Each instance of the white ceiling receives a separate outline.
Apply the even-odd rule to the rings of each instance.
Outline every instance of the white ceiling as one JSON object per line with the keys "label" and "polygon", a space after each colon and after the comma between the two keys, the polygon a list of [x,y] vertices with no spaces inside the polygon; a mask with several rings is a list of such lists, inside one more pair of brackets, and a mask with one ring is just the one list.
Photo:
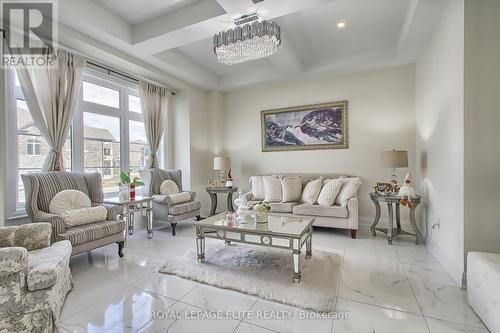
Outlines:
{"label": "white ceiling", "polygon": [[93,2],[110,11],[115,13],[129,24],[134,25],[151,19],[160,16],[173,12],[181,8],[196,2],[200,0],[150,0],[146,1],[142,0],[90,0]]}
{"label": "white ceiling", "polygon": [[[331,73],[352,71],[414,62],[436,23],[450,0],[268,0],[255,4],[249,0],[66,0],[60,3],[60,22],[76,36],[86,43],[96,41],[139,61],[191,83],[209,89],[228,90],[245,85],[327,72]],[[264,59],[231,66],[219,64],[213,54],[212,37],[216,32],[230,28],[234,18],[256,11],[262,18],[276,20],[282,29],[282,44],[274,56]],[[339,31],[335,25],[342,19],[347,23],[345,29]],[[79,43],[72,38],[68,43]]]}

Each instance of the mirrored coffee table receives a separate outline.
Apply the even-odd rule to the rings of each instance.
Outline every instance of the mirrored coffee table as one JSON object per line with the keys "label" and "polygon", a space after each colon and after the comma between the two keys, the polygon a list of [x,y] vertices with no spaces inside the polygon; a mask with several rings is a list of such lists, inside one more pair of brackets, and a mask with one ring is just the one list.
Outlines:
{"label": "mirrored coffee table", "polygon": [[195,222],[196,228],[197,258],[199,262],[205,262],[205,238],[210,238],[225,241],[227,245],[231,242],[237,242],[252,245],[288,250],[292,252],[292,260],[293,272],[292,277],[294,282],[299,283],[301,278],[300,261],[301,250],[305,244],[306,252],[306,259],[310,258],[312,254],[312,226],[314,219],[287,217],[269,215],[268,223],[256,223],[253,215],[239,216],[235,213],[236,219],[227,219],[225,212],[200,221]]}

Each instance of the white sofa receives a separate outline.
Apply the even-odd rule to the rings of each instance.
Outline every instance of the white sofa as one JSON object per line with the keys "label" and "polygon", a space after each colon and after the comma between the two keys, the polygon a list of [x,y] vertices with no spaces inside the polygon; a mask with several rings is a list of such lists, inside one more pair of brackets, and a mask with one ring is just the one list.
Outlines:
{"label": "white sofa", "polygon": [[467,259],[467,289],[468,303],[492,333],[500,333],[500,254],[475,252],[468,252]]}
{"label": "white sofa", "polygon": [[[289,202],[285,203],[279,202],[270,202],[272,215],[299,217],[315,218],[313,225],[323,227],[349,229],[351,232],[351,237],[355,239],[358,228],[358,201],[357,196],[349,199],[347,207],[342,207],[337,205],[331,206],[325,206],[305,204],[298,202]],[[309,181],[321,177],[325,179],[332,179],[342,177],[352,177],[350,176],[335,174],[287,174],[280,173],[280,175],[287,176],[296,176],[301,175],[303,186]],[[250,206],[262,200],[257,200],[252,196],[252,191],[244,194]]]}

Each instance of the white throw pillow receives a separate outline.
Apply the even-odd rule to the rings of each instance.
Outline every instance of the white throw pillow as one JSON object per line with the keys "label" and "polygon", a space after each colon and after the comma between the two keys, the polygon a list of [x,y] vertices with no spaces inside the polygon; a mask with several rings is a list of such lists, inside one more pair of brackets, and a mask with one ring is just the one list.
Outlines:
{"label": "white throw pillow", "polygon": [[179,189],[177,185],[174,181],[170,180],[164,180],[160,186],[160,194],[165,195],[169,195],[177,193],[179,193]]}
{"label": "white throw pillow", "polygon": [[282,200],[282,189],[281,182],[277,175],[274,175],[270,176],[262,176],[265,192],[265,196],[264,201],[269,202],[281,202]]}
{"label": "white throw pillow", "polygon": [[170,198],[173,204],[177,204],[181,203],[188,202],[191,200],[191,194],[188,192],[182,192],[180,193],[176,193],[168,195]]}
{"label": "white throw pillow", "polygon": [[282,202],[299,202],[301,198],[302,188],[302,180],[301,176],[297,176],[293,177],[281,177],[282,194],[283,194]]}
{"label": "white throw pillow", "polygon": [[251,189],[253,200],[264,200],[265,196],[265,191],[264,187],[263,178],[262,176],[252,176],[249,181],[251,184]]}
{"label": "white throw pillow", "polygon": [[317,204],[324,206],[330,206],[334,205],[335,200],[341,190],[344,182],[340,179],[332,179],[328,180],[324,183],[317,200]]}
{"label": "white throw pillow", "polygon": [[67,212],[72,210],[91,207],[91,201],[89,197],[84,193],[80,191],[74,190],[63,190],[55,195],[52,199],[49,205],[49,212],[52,214],[61,215]]}
{"label": "white throw pillow", "polygon": [[315,204],[316,202],[322,187],[323,181],[323,177],[317,178],[319,179],[309,181],[305,186],[303,191],[302,193],[301,200],[303,203],[310,204]]}
{"label": "white throw pillow", "polygon": [[96,206],[94,207],[89,207],[71,210],[66,212],[61,215],[64,220],[67,227],[71,227],[97,222],[105,221],[107,218],[107,209],[103,206]]}
{"label": "white throw pillow", "polygon": [[355,177],[351,178],[342,178],[343,184],[341,189],[336,199],[335,200],[335,204],[339,205],[343,207],[347,207],[348,201],[350,199],[357,196],[357,192],[360,185],[361,185],[361,181],[358,177]]}

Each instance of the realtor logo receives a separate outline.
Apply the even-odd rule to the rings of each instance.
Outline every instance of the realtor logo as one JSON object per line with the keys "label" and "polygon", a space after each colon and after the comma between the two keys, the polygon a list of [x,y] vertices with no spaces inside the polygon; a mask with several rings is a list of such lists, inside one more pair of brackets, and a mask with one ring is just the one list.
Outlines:
{"label": "realtor logo", "polygon": [[45,66],[49,62],[54,60],[53,49],[57,27],[55,20],[56,14],[56,1],[36,1],[1,1],[2,16],[2,26],[8,50],[3,50],[9,52],[3,52],[2,66],[11,66],[21,64],[27,66]]}

